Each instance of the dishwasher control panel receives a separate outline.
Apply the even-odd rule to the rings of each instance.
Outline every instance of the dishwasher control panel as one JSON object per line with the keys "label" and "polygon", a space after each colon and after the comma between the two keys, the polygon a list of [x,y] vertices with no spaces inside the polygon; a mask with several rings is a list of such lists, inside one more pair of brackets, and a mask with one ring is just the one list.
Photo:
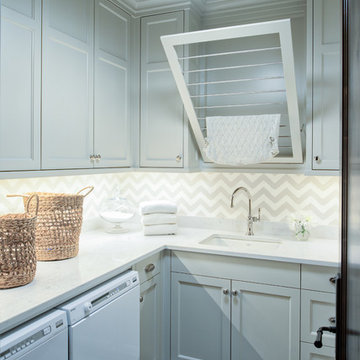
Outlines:
{"label": "dishwasher control panel", "polygon": [[139,279],[137,271],[129,271],[116,278],[102,284],[96,288],[87,292],[62,306],[61,309],[66,311],[68,319],[69,325],[75,324],[77,322],[88,316],[95,311],[128,291],[139,284]]}
{"label": "dishwasher control panel", "polygon": [[4,334],[0,341],[0,360],[10,359],[10,360],[18,358],[28,351],[44,342],[49,338],[64,330],[67,330],[67,322],[66,315],[64,312],[56,310],[38,319],[36,319],[8,333]]}

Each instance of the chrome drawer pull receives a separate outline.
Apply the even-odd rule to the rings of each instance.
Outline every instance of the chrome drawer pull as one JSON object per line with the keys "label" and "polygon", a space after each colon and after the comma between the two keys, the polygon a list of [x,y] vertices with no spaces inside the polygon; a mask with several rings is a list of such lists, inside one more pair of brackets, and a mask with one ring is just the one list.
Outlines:
{"label": "chrome drawer pull", "polygon": [[151,263],[152,264],[148,264],[145,268],[145,272],[147,273],[151,272],[155,269],[155,265]]}

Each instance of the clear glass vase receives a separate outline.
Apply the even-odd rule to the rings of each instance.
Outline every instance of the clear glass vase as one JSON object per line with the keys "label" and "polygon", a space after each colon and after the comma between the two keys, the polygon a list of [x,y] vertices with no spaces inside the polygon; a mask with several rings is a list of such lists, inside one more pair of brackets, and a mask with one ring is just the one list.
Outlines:
{"label": "clear glass vase", "polygon": [[295,237],[298,239],[296,240],[304,241],[308,240],[310,235],[310,225],[308,222],[304,222],[300,221],[299,222],[295,222],[294,226],[295,230]]}

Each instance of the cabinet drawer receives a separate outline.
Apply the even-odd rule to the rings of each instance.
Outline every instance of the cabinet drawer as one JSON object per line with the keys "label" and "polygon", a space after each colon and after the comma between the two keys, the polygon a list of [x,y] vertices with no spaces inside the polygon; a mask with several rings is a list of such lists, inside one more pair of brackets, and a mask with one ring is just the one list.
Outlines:
{"label": "cabinet drawer", "polygon": [[301,288],[304,289],[320,291],[335,293],[336,289],[335,284],[332,280],[336,275],[338,273],[338,269],[335,267],[327,267],[306,265],[302,265],[301,272]]}
{"label": "cabinet drawer", "polygon": [[139,272],[139,276],[140,282],[141,284],[156,275],[160,272],[161,260],[161,254],[157,253],[141,261],[135,265],[134,264],[133,269]]}
{"label": "cabinet drawer", "polygon": [[302,342],[301,345],[301,360],[335,360],[335,348],[327,347],[325,346],[320,349],[318,349],[312,344]]}
{"label": "cabinet drawer", "polygon": [[[329,320],[335,316],[336,312],[336,298],[335,294],[318,292],[305,290],[301,290],[301,340],[311,343],[315,342],[317,329],[322,326],[335,326],[335,324]],[[335,345],[335,334],[331,334],[327,332],[324,332],[323,337],[323,345],[334,347]]]}
{"label": "cabinet drawer", "polygon": [[216,255],[174,251],[172,254],[172,261],[171,268],[173,272],[177,272],[231,279],[243,281],[300,288],[300,265],[273,261],[240,258]]}

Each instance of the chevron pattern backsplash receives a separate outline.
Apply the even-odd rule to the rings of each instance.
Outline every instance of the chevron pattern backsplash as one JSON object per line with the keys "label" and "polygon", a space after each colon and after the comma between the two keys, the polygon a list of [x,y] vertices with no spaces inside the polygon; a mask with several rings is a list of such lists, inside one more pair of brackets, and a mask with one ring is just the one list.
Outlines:
{"label": "chevron pattern backsplash", "polygon": [[261,207],[263,220],[287,222],[289,214],[302,212],[310,216],[315,224],[324,225],[339,225],[339,177],[316,176],[308,177],[301,175],[276,174],[228,173],[205,172],[197,173],[174,173],[128,172],[122,173],[37,178],[0,180],[0,213],[11,211],[19,211],[21,207],[21,201],[13,198],[8,199],[3,196],[12,193],[22,193],[33,191],[67,192],[73,193],[88,185],[94,185],[96,190],[84,201],[84,217],[88,219],[97,217],[97,209],[104,198],[109,197],[116,186],[120,186],[122,193],[129,199],[137,204],[141,201],[153,199],[169,199],[177,202],[180,215],[237,219],[247,214],[247,200],[244,194],[238,194],[235,200],[235,205],[233,209],[229,207],[231,194],[236,187],[241,186],[247,187],[253,196],[253,208]]}

